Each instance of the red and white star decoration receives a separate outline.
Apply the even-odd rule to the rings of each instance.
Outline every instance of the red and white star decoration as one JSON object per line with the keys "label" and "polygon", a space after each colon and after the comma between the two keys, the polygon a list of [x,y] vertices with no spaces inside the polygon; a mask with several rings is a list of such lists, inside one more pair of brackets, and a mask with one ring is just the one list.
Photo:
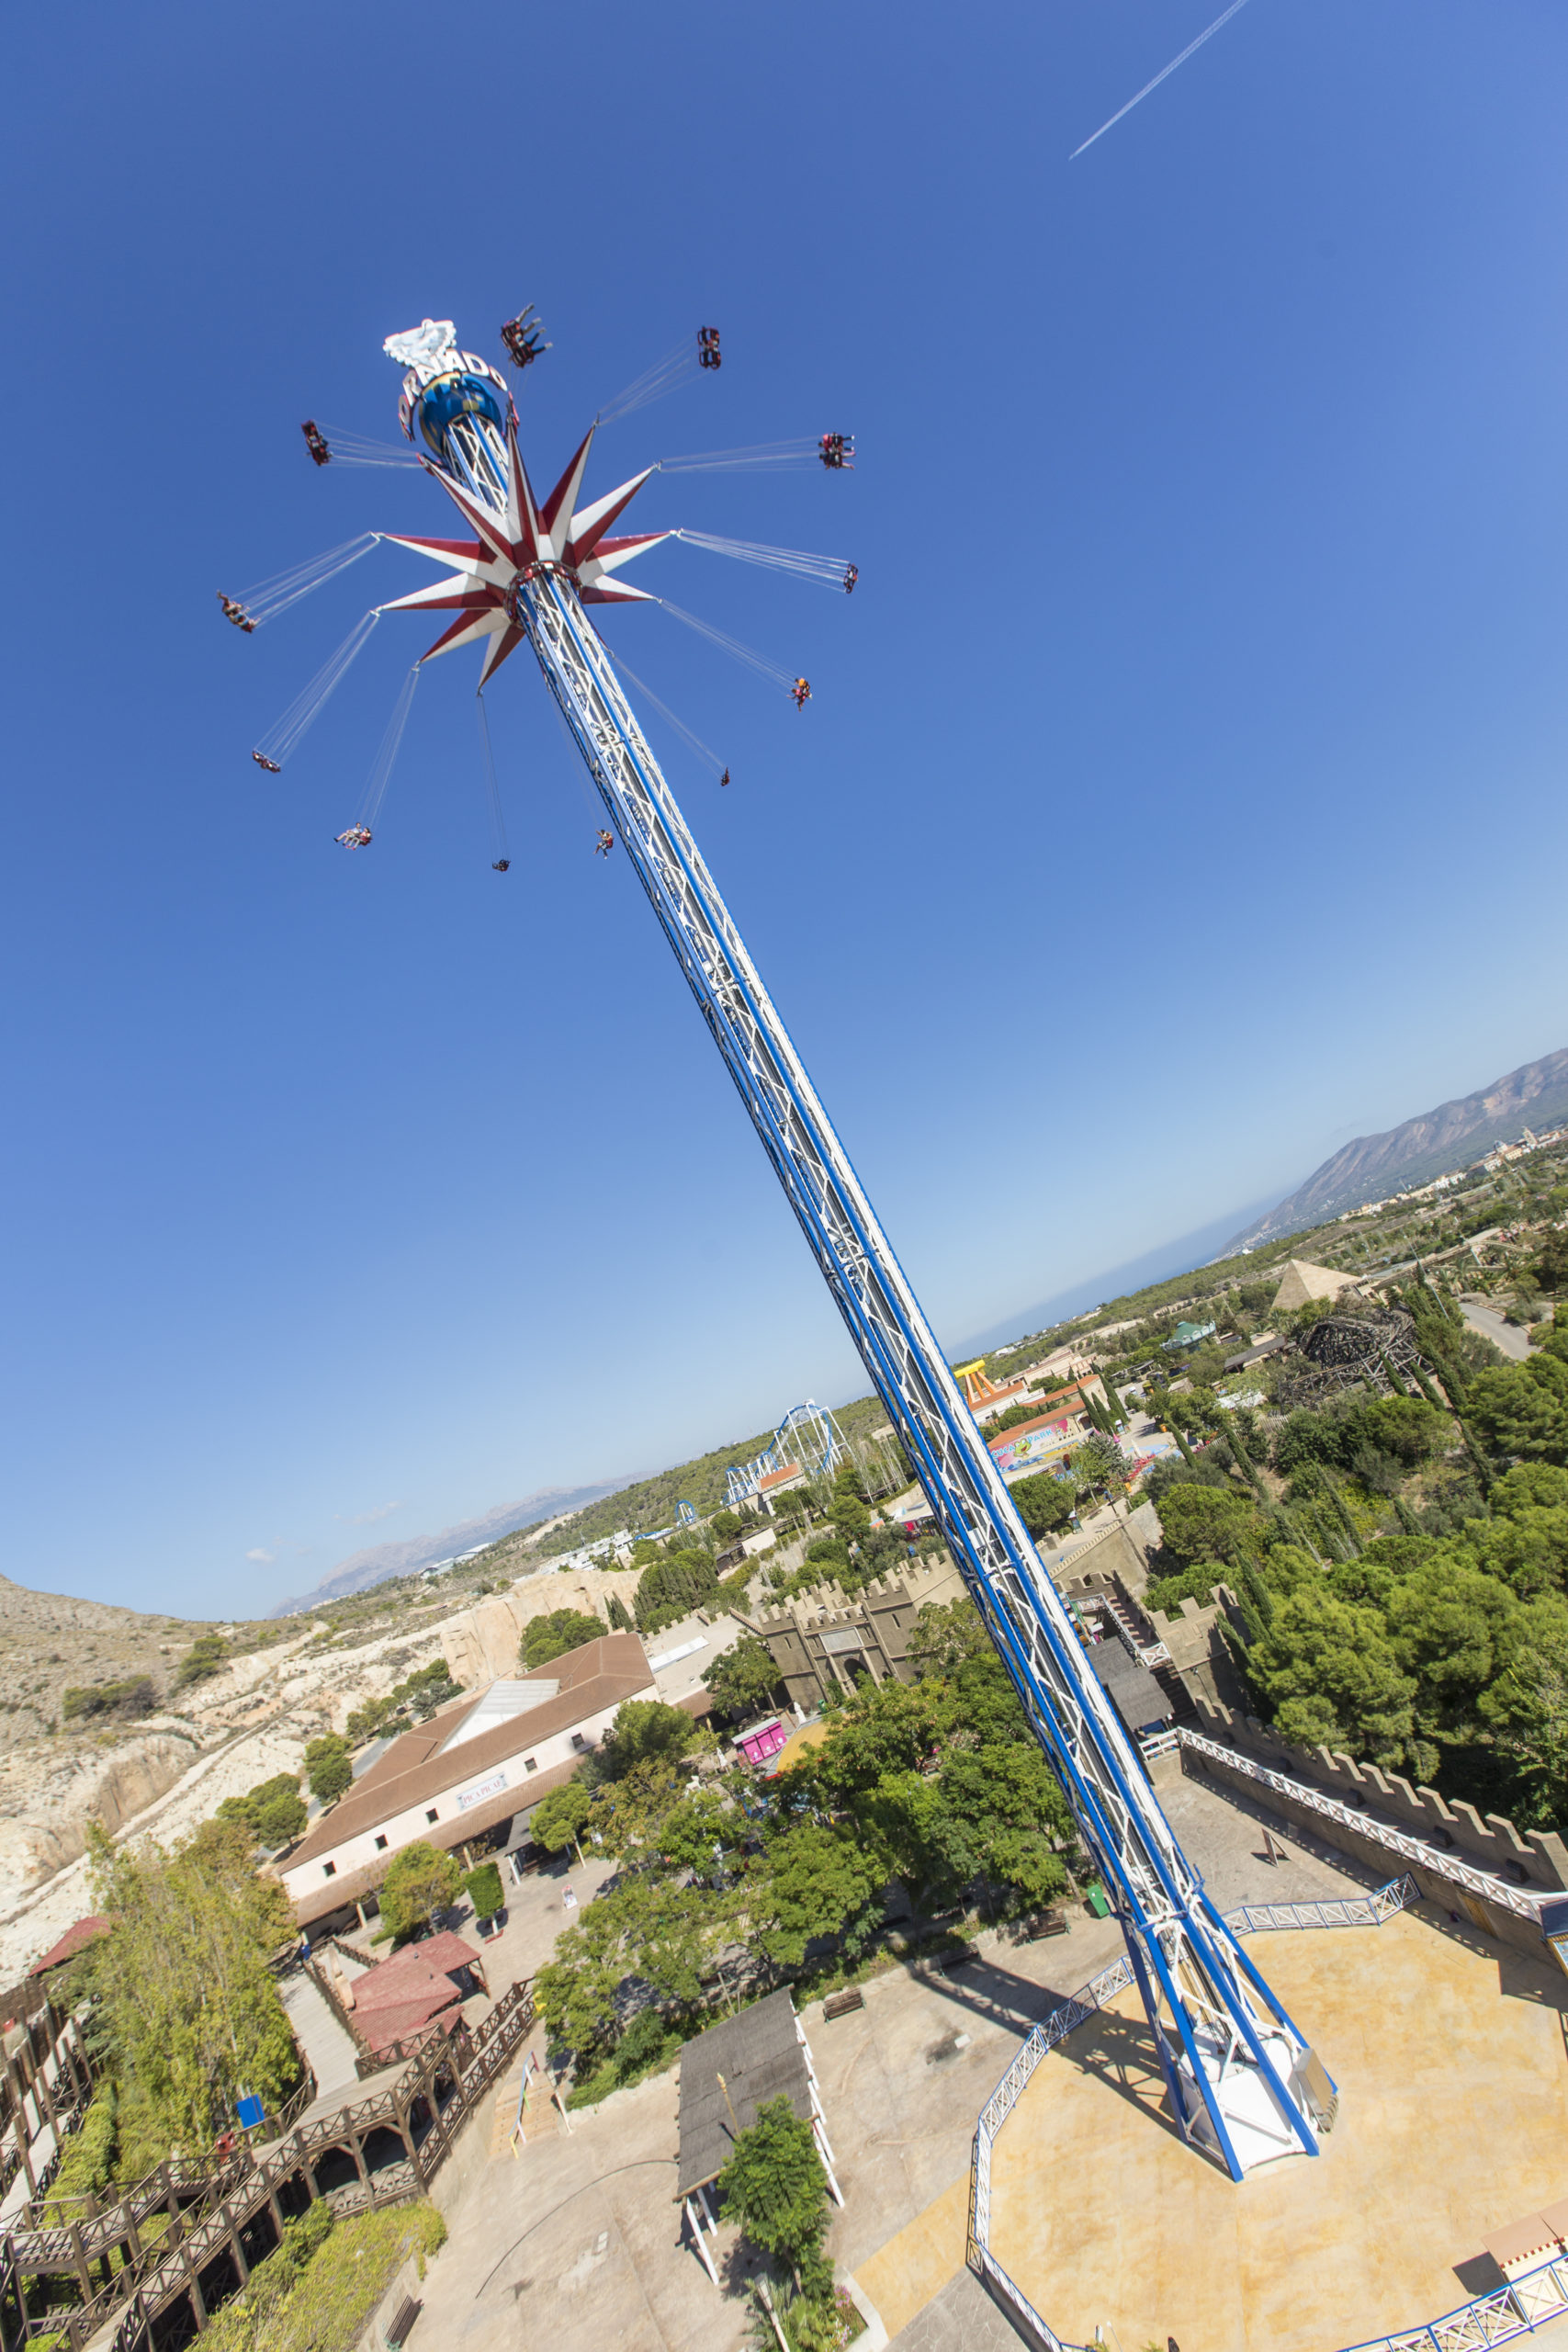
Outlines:
{"label": "red and white star decoration", "polygon": [[652,466],[579,512],[577,503],[595,429],[592,427],[543,505],[536,501],[518,447],[515,421],[509,419],[505,429],[509,464],[505,512],[491,510],[439,464],[421,459],[479,535],[476,539],[438,539],[387,534],[390,541],[457,567],[446,578],[379,608],[452,610],[457,616],[422,659],[489,639],[479,681],[481,687],[525,637],[511,610],[514,584],[547,568],[565,575],[584,605],[652,600],[646,594],[613,577],[636,554],[670,536],[668,532],[607,537],[610,527],[655,469]]}

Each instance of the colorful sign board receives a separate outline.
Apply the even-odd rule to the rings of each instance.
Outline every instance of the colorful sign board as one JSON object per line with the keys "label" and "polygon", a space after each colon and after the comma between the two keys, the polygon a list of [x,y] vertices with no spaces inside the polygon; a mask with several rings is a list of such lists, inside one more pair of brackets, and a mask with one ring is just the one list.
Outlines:
{"label": "colorful sign board", "polygon": [[1004,1478],[1028,1471],[1032,1473],[1058,1467],[1064,1455],[1076,1442],[1071,1418],[1066,1415],[1037,1427],[1010,1432],[988,1449]]}

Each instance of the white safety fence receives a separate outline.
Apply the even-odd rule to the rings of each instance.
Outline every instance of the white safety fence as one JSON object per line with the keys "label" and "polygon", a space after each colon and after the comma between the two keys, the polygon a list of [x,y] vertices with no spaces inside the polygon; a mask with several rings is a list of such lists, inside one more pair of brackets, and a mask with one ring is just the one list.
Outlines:
{"label": "white safety fence", "polygon": [[[1363,1838],[1500,1908],[1534,1922],[1539,1919],[1541,1896],[1512,1885],[1493,1873],[1421,1840],[1285,1774],[1277,1772],[1201,1735],[1181,1726],[1171,1737],[1183,1747],[1235,1771],[1255,1785],[1265,1787],[1325,1819],[1359,1832]],[[1146,1746],[1142,1751],[1146,1758],[1152,1750]]]}
{"label": "white safety fence", "polygon": [[[1018,2329],[1042,2352],[1094,2352],[1059,2337],[990,2251],[992,2151],[997,2138],[1040,2063],[1059,2042],[1134,1981],[1131,1961],[1126,1956],[1098,1975],[1030,2032],[980,2112],[973,2147],[967,2258],[969,2266],[1003,2304]],[[1369,1895],[1317,1902],[1244,1906],[1226,1914],[1227,1923],[1237,1934],[1279,1930],[1382,1925],[1421,1896],[1415,1878],[1407,1873]],[[1353,2348],[1355,2352],[1397,2352],[1418,2346],[1425,2352],[1476,2352],[1540,2322],[1522,2319],[1504,2334],[1439,2335],[1427,2328]],[[1456,2322],[1481,2306],[1477,2304],[1450,2317]],[[1553,2304],[1551,2315],[1568,2305]]]}

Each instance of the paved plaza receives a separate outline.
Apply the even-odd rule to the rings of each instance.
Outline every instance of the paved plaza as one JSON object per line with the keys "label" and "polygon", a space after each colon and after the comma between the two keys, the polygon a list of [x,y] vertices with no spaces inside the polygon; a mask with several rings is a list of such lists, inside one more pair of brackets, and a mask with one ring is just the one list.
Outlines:
{"label": "paved plaza", "polygon": [[1568,2186],[1568,2076],[1562,1976],[1422,1907],[1380,1928],[1276,1933],[1250,1939],[1247,1947],[1319,2052],[1340,2089],[1340,2116],[1320,2155],[1270,2165],[1237,2188],[1183,2147],[1170,2124],[1152,2041],[1143,2014],[1125,1997],[1078,2030],[1036,2070],[993,2153],[991,2247],[998,2259],[1063,2338],[1087,2343],[1097,2325],[1127,2348],[1172,2338],[1205,2352],[1325,2352],[1415,2324],[1503,2282],[1483,2250],[1485,2237],[1561,2199]]}
{"label": "paved plaza", "polygon": [[[1409,1917],[1387,1928],[1272,1936],[1254,1945],[1345,2086],[1344,2119],[1325,2160],[1288,2165],[1236,2189],[1174,2140],[1148,2077],[1141,2017],[1112,2015],[1088,2026],[1041,2068],[1012,2145],[1037,2130],[998,2229],[1014,2229],[1019,2256],[1046,2265],[1032,2290],[1054,2325],[1085,2342],[1099,2321],[1112,2352],[1174,2336],[1190,2352],[1330,2352],[1374,2331],[1359,2324],[1386,2257],[1363,2279],[1348,2245],[1359,2210],[1380,2180],[1396,2205],[1414,2180],[1412,2142],[1428,2154],[1422,2222],[1386,2260],[1389,2316],[1399,2323],[1437,2314],[1476,2290],[1454,2273],[1490,2227],[1568,2190],[1568,2064],[1551,1977],[1465,1928]],[[733,2352],[750,2334],[741,2244],[733,2229],[719,2232],[719,2287],[700,2265],[675,2205],[676,2078],[674,2069],[563,2121],[536,2098],[518,2154],[508,2147],[520,2075],[510,2075],[438,2194],[453,2235],[425,2280],[424,2340],[480,2352],[547,2343],[551,2352]],[[953,1973],[898,1966],[865,1984],[863,2009],[829,2023],[817,2002],[803,2008],[846,2203],[834,2218],[828,2250],[856,2278],[901,2352],[993,2352],[1014,2337],[964,2267],[969,2156],[976,2115],[1027,2030],[1121,1952],[1119,1930],[1075,1909],[1069,1934],[1034,1945],[983,1934],[978,1961]],[[1210,1783],[1172,1776],[1161,1800],[1221,1906],[1363,1892],[1371,1878],[1275,1822],[1286,1859],[1267,1860],[1261,1815]],[[1065,2245],[1105,2229],[1141,2278],[1161,2278],[1159,2244],[1135,2233],[1175,2215],[1178,2251],[1207,2247],[1213,2299],[1177,2312],[1163,2281],[1147,2312],[1129,2288],[1122,2309],[1110,2290],[1106,2243],[1065,2272]],[[544,1880],[513,1903],[514,1950],[536,1952],[563,1918],[564,1880]],[[1269,2263],[1238,2253],[1245,2217],[1267,2209]],[[1436,2088],[1398,2094],[1399,2071],[1422,2054]],[[1318,2210],[1316,2178],[1353,2188],[1348,2209]],[[1064,2304],[1061,2280],[1092,2271],[1098,2295]],[[1061,2085],[1076,2101],[1070,2134],[1058,2120]],[[1451,2188],[1433,2189],[1454,2143]],[[1374,2061],[1392,2079],[1372,2088]]]}

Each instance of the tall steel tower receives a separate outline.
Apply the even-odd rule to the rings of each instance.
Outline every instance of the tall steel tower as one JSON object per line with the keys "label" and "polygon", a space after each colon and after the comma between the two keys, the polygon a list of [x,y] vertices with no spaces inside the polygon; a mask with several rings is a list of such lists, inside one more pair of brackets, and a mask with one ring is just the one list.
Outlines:
{"label": "tall steel tower", "polygon": [[432,606],[455,616],[430,652],[482,643],[481,684],[525,640],[533,651],[727,1067],[1074,1815],[1120,1918],[1179,2125],[1235,2177],[1288,2154],[1314,2154],[1333,2116],[1333,2084],[1203,1890],[1098,1680],[885,1233],[626,698],[585,605],[644,599],[618,576],[625,563],[668,535],[607,536],[651,469],[585,506],[578,503],[593,436],[591,430],[547,499],[536,501],[520,454],[515,414],[502,381],[481,361],[458,350],[450,323],[429,322],[385,346],[407,369],[400,411],[404,430],[475,536],[462,540],[400,539],[454,568],[446,579],[382,610]]}

